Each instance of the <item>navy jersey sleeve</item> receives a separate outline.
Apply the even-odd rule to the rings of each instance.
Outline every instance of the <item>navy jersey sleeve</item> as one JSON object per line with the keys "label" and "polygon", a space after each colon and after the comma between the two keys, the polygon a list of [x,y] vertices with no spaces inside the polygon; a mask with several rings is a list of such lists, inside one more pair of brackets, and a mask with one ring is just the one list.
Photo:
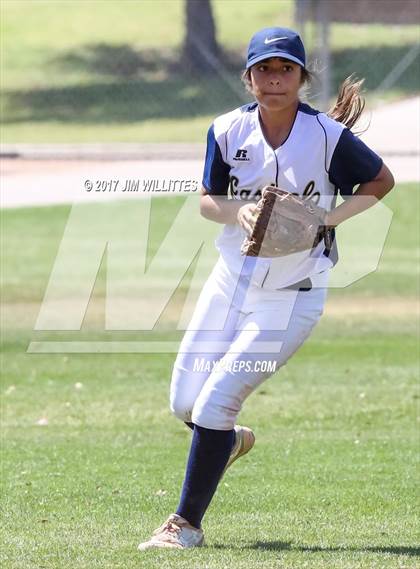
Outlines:
{"label": "navy jersey sleeve", "polygon": [[228,191],[230,166],[224,162],[219,145],[214,134],[214,128],[212,124],[208,132],[207,139],[207,146],[203,178],[202,184],[209,194],[218,195],[227,195]]}
{"label": "navy jersey sleeve", "polygon": [[374,179],[379,172],[382,166],[382,159],[349,130],[344,128],[332,156],[329,172],[329,179],[335,186],[339,188],[340,194],[345,198],[351,195],[354,187],[359,184],[368,182]]}

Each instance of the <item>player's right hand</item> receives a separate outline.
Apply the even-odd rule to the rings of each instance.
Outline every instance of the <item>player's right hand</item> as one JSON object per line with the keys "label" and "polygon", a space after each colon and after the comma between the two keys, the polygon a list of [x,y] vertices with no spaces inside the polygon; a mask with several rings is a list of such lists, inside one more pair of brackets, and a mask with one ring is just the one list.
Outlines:
{"label": "player's right hand", "polygon": [[238,211],[237,215],[237,219],[240,226],[244,229],[248,236],[252,234],[255,222],[255,218],[257,211],[257,203],[247,203],[241,207]]}

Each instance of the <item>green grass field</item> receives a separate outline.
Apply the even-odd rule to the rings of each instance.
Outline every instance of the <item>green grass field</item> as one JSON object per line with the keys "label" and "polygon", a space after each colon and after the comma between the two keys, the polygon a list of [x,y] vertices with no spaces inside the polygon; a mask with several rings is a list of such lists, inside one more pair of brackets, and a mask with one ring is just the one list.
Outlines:
{"label": "green grass field", "polygon": [[[239,419],[256,430],[256,448],[232,467],[222,482],[204,521],[207,547],[187,552],[137,552],[136,546],[176,508],[191,436],[190,431],[169,413],[168,391],[173,355],[112,354],[27,354],[29,341],[41,338],[139,338],[148,334],[101,332],[101,320],[86,322],[81,332],[33,332],[33,327],[70,210],[66,207],[2,210],[2,494],[2,566],[6,569],[103,569],[114,568],[223,569],[227,567],[273,569],[412,569],[419,567],[418,496],[416,489],[418,470],[418,305],[419,283],[417,270],[419,197],[414,183],[396,187],[385,199],[395,214],[378,270],[347,290],[331,291],[327,309],[312,337],[286,366],[249,398]],[[160,222],[152,233],[151,255],[155,252],[179,201],[160,199],[154,205],[154,214]],[[105,293],[103,268],[91,303],[100,303]],[[49,420],[47,425],[36,424],[41,418]]]}
{"label": "green grass field", "polygon": [[[231,77],[231,87],[220,75],[192,76],[177,64],[184,33],[183,0],[145,0],[141,2],[98,0],[18,0],[2,0],[1,5],[1,105],[3,142],[118,142],[202,141],[209,124],[216,115],[242,104],[246,96],[239,79],[249,38],[257,29],[272,25],[293,26],[293,0],[247,0],[245,9],[239,0],[217,0],[213,2],[218,39],[224,51],[223,64],[226,74]],[[334,23],[331,34],[333,90],[352,72],[367,78],[366,87],[370,97],[384,78],[419,39],[419,26],[350,25]],[[414,62],[399,79],[391,91],[379,95],[389,100],[412,95],[420,90]],[[314,34],[309,30],[307,44],[310,52]]]}

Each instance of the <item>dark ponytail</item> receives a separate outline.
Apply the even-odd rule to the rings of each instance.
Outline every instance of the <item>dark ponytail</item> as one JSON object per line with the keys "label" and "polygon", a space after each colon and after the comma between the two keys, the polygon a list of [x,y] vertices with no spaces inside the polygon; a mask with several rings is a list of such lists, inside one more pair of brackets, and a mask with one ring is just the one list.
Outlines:
{"label": "dark ponytail", "polygon": [[365,79],[357,80],[353,74],[345,79],[340,88],[339,91],[336,103],[327,113],[328,116],[335,120],[344,124],[347,128],[351,129],[361,116],[365,106],[365,101],[361,94],[361,89]]}

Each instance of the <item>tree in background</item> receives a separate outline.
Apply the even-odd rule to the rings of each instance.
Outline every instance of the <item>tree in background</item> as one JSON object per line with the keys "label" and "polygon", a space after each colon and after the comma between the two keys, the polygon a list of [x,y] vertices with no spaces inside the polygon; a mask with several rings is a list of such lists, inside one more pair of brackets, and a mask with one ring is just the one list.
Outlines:
{"label": "tree in background", "polygon": [[208,72],[214,70],[220,55],[220,49],[217,43],[215,24],[210,0],[185,0],[185,9],[186,33],[182,53],[182,60],[189,70],[193,71]]}

